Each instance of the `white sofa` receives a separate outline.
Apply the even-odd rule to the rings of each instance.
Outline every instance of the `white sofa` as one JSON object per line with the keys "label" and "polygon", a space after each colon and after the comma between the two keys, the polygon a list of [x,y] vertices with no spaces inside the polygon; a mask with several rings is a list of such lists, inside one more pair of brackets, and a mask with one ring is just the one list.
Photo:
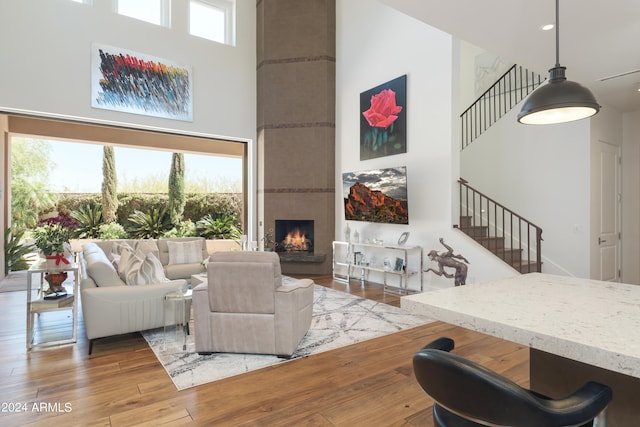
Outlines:
{"label": "white sofa", "polygon": [[113,263],[111,254],[116,244],[126,243],[134,249],[141,243],[137,240],[114,240],[90,242],[83,244],[80,269],[80,289],[84,322],[87,336],[90,341],[89,355],[92,351],[95,339],[155,328],[164,326],[164,296],[171,292],[186,290],[192,275],[205,272],[204,262],[172,263],[169,245],[174,248],[174,262],[175,258],[175,246],[171,242],[201,242],[202,262],[209,256],[205,240],[200,238],[155,239],[166,280],[155,283],[134,286],[125,284]]}

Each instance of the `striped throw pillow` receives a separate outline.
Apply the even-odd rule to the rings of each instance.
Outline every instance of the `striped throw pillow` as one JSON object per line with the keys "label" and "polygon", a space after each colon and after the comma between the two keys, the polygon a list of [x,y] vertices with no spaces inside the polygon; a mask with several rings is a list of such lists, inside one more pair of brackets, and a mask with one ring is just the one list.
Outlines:
{"label": "striped throw pillow", "polygon": [[169,260],[168,264],[180,264],[199,263],[203,261],[202,241],[197,240],[183,242],[167,241]]}
{"label": "striped throw pillow", "polygon": [[132,255],[133,260],[129,262],[129,267],[126,273],[126,285],[144,285],[169,281],[166,277],[164,273],[163,267],[159,259],[151,251],[142,257],[141,258],[140,253]]}

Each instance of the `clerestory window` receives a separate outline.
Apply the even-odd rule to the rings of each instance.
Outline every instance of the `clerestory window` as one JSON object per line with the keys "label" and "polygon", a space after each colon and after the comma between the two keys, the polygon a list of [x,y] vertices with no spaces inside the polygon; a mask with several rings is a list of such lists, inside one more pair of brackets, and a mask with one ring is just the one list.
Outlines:
{"label": "clerestory window", "polygon": [[189,21],[189,33],[195,36],[205,38],[217,42],[230,45],[235,45],[235,0],[190,0]]}
{"label": "clerestory window", "polygon": [[116,13],[161,26],[170,27],[170,0],[116,0]]}

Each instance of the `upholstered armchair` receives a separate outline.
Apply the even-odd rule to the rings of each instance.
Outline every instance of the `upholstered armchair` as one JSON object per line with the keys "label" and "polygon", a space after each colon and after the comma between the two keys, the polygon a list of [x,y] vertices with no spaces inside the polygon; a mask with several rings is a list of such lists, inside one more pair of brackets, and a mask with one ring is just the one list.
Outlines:
{"label": "upholstered armchair", "polygon": [[282,280],[279,255],[272,252],[252,252],[236,251],[213,253],[207,268],[208,281],[194,287],[193,302],[196,352],[201,353],[223,352],[228,353],[270,354],[282,357],[290,357],[310,327],[313,307],[313,280],[303,279],[284,284]]}

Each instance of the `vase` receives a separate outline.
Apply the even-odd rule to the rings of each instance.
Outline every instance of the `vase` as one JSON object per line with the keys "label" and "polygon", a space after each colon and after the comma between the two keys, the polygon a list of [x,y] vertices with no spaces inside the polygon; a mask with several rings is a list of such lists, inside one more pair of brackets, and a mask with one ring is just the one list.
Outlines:
{"label": "vase", "polygon": [[69,260],[67,260],[64,253],[56,253],[45,256],[45,263],[42,265],[46,268],[51,269],[58,269],[70,264]]}
{"label": "vase", "polygon": [[66,280],[68,276],[68,272],[57,272],[55,273],[49,272],[45,274],[44,279],[48,282],[49,286],[49,290],[47,293],[61,292],[66,290],[62,284]]}

